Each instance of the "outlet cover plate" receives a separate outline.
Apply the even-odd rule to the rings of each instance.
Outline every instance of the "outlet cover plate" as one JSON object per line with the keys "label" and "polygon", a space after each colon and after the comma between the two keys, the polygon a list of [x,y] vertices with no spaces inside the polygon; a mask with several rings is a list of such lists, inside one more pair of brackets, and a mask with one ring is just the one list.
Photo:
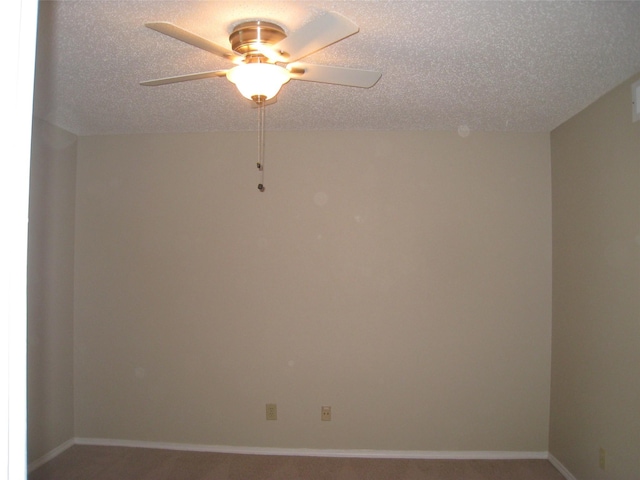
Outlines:
{"label": "outlet cover plate", "polygon": [[606,468],[606,450],[600,446],[599,451],[599,468],[603,470],[607,469]]}
{"label": "outlet cover plate", "polygon": [[640,81],[636,81],[632,86],[632,118],[633,122],[640,120]]}
{"label": "outlet cover plate", "polygon": [[321,409],[321,420],[324,421],[331,421],[331,406],[322,406]]}
{"label": "outlet cover plate", "polygon": [[274,402],[273,404],[266,404],[266,420],[277,420],[277,406]]}

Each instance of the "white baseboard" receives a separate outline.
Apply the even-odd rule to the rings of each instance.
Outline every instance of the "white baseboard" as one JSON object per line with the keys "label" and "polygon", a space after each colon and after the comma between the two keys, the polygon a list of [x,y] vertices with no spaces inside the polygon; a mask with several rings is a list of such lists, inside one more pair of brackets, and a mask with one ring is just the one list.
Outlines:
{"label": "white baseboard", "polygon": [[28,465],[29,473],[56,457],[75,444],[80,445],[145,448],[188,451],[258,455],[302,456],[356,458],[405,459],[421,459],[432,460],[436,459],[455,460],[511,460],[534,459],[547,459],[564,475],[567,480],[577,480],[571,474],[557,459],[547,452],[541,451],[424,451],[390,450],[336,449],[281,448],[191,444],[93,438],[84,438],[80,437],[68,440]]}
{"label": "white baseboard", "polygon": [[75,444],[75,439],[73,438],[66,441],[39,458],[32,462],[28,466],[28,472],[32,471],[56,457],[69,448]]}
{"label": "white baseboard", "polygon": [[550,453],[548,455],[548,459],[551,464],[568,480],[577,480],[576,478],[559,460]]}
{"label": "white baseboard", "polygon": [[209,445],[154,442],[90,438],[76,438],[75,443],[81,445],[115,446],[205,452],[262,455],[305,456],[328,457],[363,458],[418,459],[437,459],[468,460],[472,459],[493,460],[536,459],[548,459],[548,452],[530,451],[420,451],[384,450],[330,449],[282,448]]}

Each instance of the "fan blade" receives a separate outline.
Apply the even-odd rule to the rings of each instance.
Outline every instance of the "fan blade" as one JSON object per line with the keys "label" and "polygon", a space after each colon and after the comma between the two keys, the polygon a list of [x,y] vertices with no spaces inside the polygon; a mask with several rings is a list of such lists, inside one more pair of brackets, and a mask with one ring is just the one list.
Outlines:
{"label": "fan blade", "polygon": [[218,71],[213,71],[190,74],[183,75],[163,78],[152,80],[144,81],[140,83],[140,85],[147,86],[156,86],[175,83],[217,77],[221,77],[226,75],[227,70],[216,70]]}
{"label": "fan blade", "polygon": [[365,88],[369,88],[376,84],[381,76],[380,72],[349,68],[310,64],[298,62],[287,66],[292,79],[332,84]]}
{"label": "fan blade", "polygon": [[292,62],[302,58],[356,33],[359,31],[359,27],[345,17],[335,12],[327,12],[306,24],[281,41],[274,45],[273,50],[280,53],[282,62]]}
{"label": "fan blade", "polygon": [[216,44],[200,36],[175,25],[169,22],[152,22],[144,24],[145,26],[160,33],[164,34],[191,45],[209,52],[229,60],[235,63],[241,63],[244,57],[235,52],[224,47]]}

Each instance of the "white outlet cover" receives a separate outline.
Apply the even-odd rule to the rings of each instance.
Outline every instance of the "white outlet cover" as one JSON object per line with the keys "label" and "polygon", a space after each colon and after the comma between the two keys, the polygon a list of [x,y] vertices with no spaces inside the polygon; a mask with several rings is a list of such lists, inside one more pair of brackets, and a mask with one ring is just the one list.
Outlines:
{"label": "white outlet cover", "polygon": [[632,121],[635,122],[640,120],[640,81],[636,81],[632,86]]}
{"label": "white outlet cover", "polygon": [[330,421],[331,419],[331,406],[322,406],[321,409],[321,420],[324,421]]}

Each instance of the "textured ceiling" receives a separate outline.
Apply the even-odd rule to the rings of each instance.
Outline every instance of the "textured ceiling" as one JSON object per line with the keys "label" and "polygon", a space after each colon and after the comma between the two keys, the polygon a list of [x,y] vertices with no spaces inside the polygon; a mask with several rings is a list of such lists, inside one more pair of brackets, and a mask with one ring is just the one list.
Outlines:
{"label": "textured ceiling", "polygon": [[290,33],[325,11],[337,11],[359,25],[361,32],[305,58],[305,62],[382,71],[382,78],[373,88],[363,89],[292,80],[282,88],[277,103],[266,108],[268,130],[469,130],[522,132],[549,131],[640,70],[640,1],[615,2],[611,1],[333,1],[137,1],[41,1],[36,76],[35,115],[79,135],[121,133],[188,132],[256,130],[258,114],[224,77],[155,87],[139,86],[142,80],[232,67],[227,61],[144,27],[148,21],[169,21],[227,47],[231,27],[243,19],[275,20]]}

